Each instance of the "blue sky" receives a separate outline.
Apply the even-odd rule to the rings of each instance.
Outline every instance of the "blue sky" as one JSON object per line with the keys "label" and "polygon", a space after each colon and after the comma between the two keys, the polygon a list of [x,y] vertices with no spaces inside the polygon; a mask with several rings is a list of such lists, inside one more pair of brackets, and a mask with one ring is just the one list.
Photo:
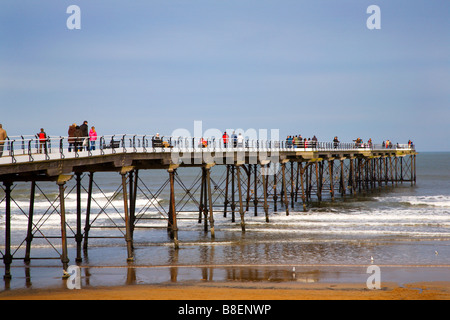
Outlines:
{"label": "blue sky", "polygon": [[[203,120],[203,129],[279,129],[282,137],[291,134],[330,140],[336,135],[343,141],[350,141],[358,137],[379,142],[387,139],[401,143],[413,139],[419,151],[450,151],[450,2],[446,0],[395,1],[365,0],[168,0],[124,1],[89,0],[47,1],[3,0],[0,4],[0,120],[9,135],[34,134],[43,126],[49,135],[66,135],[69,124],[88,120],[90,125],[95,125],[99,134],[129,133],[150,134],[157,132],[167,135],[182,127],[193,133],[195,120]],[[81,30],[69,30],[66,26],[67,6],[77,4],[81,10]],[[381,30],[370,30],[366,27],[367,7],[374,4],[381,8]]]}

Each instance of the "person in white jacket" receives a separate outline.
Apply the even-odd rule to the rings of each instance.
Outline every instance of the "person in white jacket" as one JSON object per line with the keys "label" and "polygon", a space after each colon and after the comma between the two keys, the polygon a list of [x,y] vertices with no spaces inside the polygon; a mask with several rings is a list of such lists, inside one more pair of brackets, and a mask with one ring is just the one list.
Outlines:
{"label": "person in white jacket", "polygon": [[237,138],[237,147],[243,147],[244,138],[240,132]]}

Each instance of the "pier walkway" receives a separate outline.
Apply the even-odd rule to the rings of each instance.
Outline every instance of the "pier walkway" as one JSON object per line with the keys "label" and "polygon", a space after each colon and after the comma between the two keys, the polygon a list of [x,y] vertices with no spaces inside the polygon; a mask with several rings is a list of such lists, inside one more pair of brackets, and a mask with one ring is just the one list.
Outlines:
{"label": "pier walkway", "polygon": [[[93,149],[83,140],[78,142],[66,137],[47,138],[44,142],[33,136],[10,137],[5,141],[3,155],[0,159],[0,204],[4,210],[0,215],[0,236],[5,240],[0,250],[5,266],[5,279],[11,278],[10,267],[13,259],[22,259],[29,263],[33,238],[39,235],[52,242],[56,237],[60,245],[54,244],[65,271],[69,264],[67,241],[71,238],[75,239],[77,251],[76,261],[82,261],[81,249],[87,250],[91,229],[95,227],[96,219],[92,219],[92,190],[95,172],[114,172],[121,175],[121,184],[118,194],[123,201],[123,209],[119,212],[125,224],[110,226],[121,230],[127,247],[127,260],[132,261],[134,257],[133,230],[140,227],[136,211],[136,199],[140,191],[151,201],[161,194],[162,189],[168,188],[168,207],[156,209],[167,223],[167,228],[176,248],[179,244],[177,219],[183,205],[180,201],[190,201],[197,209],[196,218],[214,238],[214,212],[221,211],[225,217],[231,214],[231,220],[235,223],[235,213],[239,213],[241,229],[245,232],[245,215],[253,206],[253,214],[257,215],[260,208],[264,211],[266,222],[270,222],[270,212],[277,212],[279,207],[289,215],[289,209],[299,205],[305,211],[312,202],[333,201],[337,198],[370,191],[384,186],[407,182],[416,183],[416,152],[413,146],[406,144],[395,144],[387,148],[383,144],[338,143],[322,141],[303,143],[295,147],[285,141],[261,140],[245,140],[239,144],[224,144],[222,139],[203,140],[195,137],[164,137],[160,139],[150,135],[119,134],[99,137]],[[46,238],[43,226],[35,223],[34,200],[37,183],[54,181],[58,192],[57,205],[52,205],[60,216],[61,234]],[[28,227],[22,241],[15,241],[18,247],[24,246],[25,257],[16,257],[19,248],[12,248],[11,227],[11,204],[14,200],[14,184],[29,183],[30,199],[29,208],[19,208],[28,220]],[[150,169],[166,170],[169,178],[156,190],[150,190],[139,177],[139,171]],[[67,195],[66,185],[70,180],[74,181],[77,203],[75,226],[69,225],[66,220],[65,199]],[[190,188],[186,186],[177,174],[177,169],[183,167],[199,168],[199,177]],[[211,179],[211,170],[221,165],[225,173],[219,181]],[[175,185],[183,194],[182,199],[176,199]],[[82,190],[87,193],[87,202],[81,201]],[[82,187],[82,179],[85,175],[89,185]],[[73,235],[67,235],[67,229],[73,231]],[[86,226],[81,227],[82,215]],[[104,207],[96,215],[104,214]]]}

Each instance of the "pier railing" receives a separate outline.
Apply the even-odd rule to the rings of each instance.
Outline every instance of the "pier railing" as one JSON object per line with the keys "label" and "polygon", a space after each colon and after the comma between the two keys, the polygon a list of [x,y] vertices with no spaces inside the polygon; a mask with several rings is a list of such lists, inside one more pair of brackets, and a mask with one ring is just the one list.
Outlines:
{"label": "pier railing", "polygon": [[47,137],[44,141],[33,135],[12,136],[3,141],[3,155],[0,159],[0,164],[84,157],[88,157],[108,154],[123,153],[134,153],[189,152],[239,151],[247,150],[252,151],[333,151],[346,150],[350,151],[365,150],[377,150],[384,151],[388,149],[397,150],[414,149],[414,145],[404,144],[392,144],[388,146],[384,144],[374,144],[350,142],[337,142],[304,140],[295,144],[289,141],[264,139],[243,139],[235,140],[229,137],[228,142],[220,138],[181,137],[129,134],[101,135],[94,142],[87,137]]}

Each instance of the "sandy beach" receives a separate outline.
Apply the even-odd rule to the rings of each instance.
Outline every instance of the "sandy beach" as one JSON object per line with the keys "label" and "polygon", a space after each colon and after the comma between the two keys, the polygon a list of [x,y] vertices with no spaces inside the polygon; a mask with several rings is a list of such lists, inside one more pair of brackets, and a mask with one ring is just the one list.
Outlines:
{"label": "sandy beach", "polygon": [[[450,281],[448,281],[449,267],[445,266],[435,267],[394,267],[383,266],[380,289],[368,289],[366,282],[368,275],[365,267],[359,266],[326,267],[322,266],[297,267],[294,275],[291,271],[292,267],[240,266],[203,269],[186,267],[130,268],[82,268],[82,285],[80,289],[68,289],[65,281],[55,275],[56,268],[33,269],[36,273],[27,278],[20,277],[21,268],[14,268],[15,280],[0,292],[0,300],[450,300]],[[50,275],[44,272],[51,271]],[[24,278],[27,282],[23,283]]]}
{"label": "sandy beach", "polygon": [[57,290],[45,289],[4,291],[0,293],[0,300],[450,300],[450,282],[418,282],[401,287],[394,283],[383,283],[380,290],[369,290],[364,285],[347,283],[341,284],[288,285],[284,284],[254,284],[232,283],[159,285],[142,285],[90,288],[79,290],[55,289]]}

